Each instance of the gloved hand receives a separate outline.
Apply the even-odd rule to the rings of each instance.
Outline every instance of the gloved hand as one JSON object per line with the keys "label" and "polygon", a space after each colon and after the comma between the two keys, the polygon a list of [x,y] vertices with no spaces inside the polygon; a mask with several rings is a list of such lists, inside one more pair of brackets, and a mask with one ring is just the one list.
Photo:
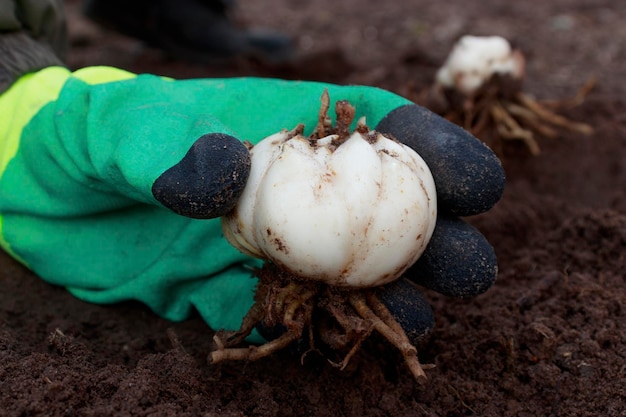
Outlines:
{"label": "gloved hand", "polygon": [[[304,122],[307,135],[316,126],[320,94],[327,87],[332,101],[346,99],[380,131],[394,134],[416,149],[430,166],[438,189],[440,218],[427,252],[406,276],[450,295],[469,296],[486,290],[495,280],[496,264],[492,249],[479,232],[454,217],[470,215],[490,208],[501,196],[504,176],[498,159],[485,146],[458,127],[390,92],[370,87],[343,87],[319,83],[248,78],[175,81],[151,75],[138,76],[108,67],[87,68],[73,73],[61,67],[52,67],[23,77],[0,97],[0,114],[12,114],[0,123],[0,205],[2,246],[48,282],[65,287],[80,299],[97,303],[111,303],[130,299],[142,301],[158,314],[172,320],[186,319],[195,307],[211,328],[236,330],[253,301],[255,282],[250,269],[260,263],[239,253],[222,237],[219,219],[207,219],[224,214],[233,206],[245,184],[250,164],[242,139],[254,143],[275,132]],[[410,330],[429,327],[427,306],[409,310],[409,319],[400,322]],[[394,291],[400,284],[390,287],[382,297],[392,307],[403,303]]]}

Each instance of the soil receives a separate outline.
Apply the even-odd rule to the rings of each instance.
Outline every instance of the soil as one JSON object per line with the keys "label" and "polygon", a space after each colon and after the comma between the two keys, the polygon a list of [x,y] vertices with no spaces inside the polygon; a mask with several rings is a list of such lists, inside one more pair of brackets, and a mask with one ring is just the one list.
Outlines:
{"label": "soil", "polygon": [[72,67],[101,64],[181,78],[253,75],[375,85],[412,98],[428,87],[455,40],[463,34],[503,35],[524,51],[528,61],[524,91],[540,99],[570,98],[592,76],[598,83],[582,104],[563,112],[568,118],[591,124],[596,131],[590,137],[566,132],[556,139],[539,139],[542,154],[532,157],[522,145],[508,143],[502,156],[508,179],[504,197],[490,212],[468,219],[486,235],[498,253],[500,274],[494,287],[476,299],[450,299],[425,290],[437,317],[435,332],[419,352],[422,363],[436,363],[423,387],[408,373],[398,352],[376,339],[368,341],[343,372],[316,355],[308,355],[304,361],[284,350],[258,362],[206,365],[213,333],[198,316],[181,323],[166,322],[138,303],[103,306],[84,304],[62,289],[48,285],[5,255],[0,253],[0,416],[201,416],[587,416],[626,416],[626,100],[626,82],[626,3],[609,0],[531,0],[523,2],[449,0],[445,2],[402,0],[381,6],[378,0],[331,1],[240,0],[236,17],[244,24],[278,29],[298,39],[298,56],[289,64],[269,64],[251,59],[205,64],[191,64],[171,59],[137,42],[94,26],[80,16],[78,0],[67,0],[72,45],[68,60]]}

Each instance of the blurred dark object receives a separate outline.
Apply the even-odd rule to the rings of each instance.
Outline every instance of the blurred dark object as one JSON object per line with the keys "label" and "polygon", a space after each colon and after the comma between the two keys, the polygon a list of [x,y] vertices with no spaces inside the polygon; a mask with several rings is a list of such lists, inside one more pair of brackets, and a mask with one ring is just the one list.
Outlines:
{"label": "blurred dark object", "polygon": [[240,28],[234,23],[229,14],[232,10],[234,1],[216,0],[87,0],[85,6],[86,16],[103,26],[143,41],[148,45],[160,49],[176,58],[199,62],[204,62],[241,56],[250,56],[272,62],[282,62],[287,60],[293,55],[293,45],[291,40],[283,34],[269,30]]}
{"label": "blurred dark object", "polygon": [[67,35],[62,0],[38,0],[36,1],[14,1],[4,2],[0,8],[0,92],[4,91],[10,87],[15,80],[25,73],[32,72],[53,65],[61,65],[67,50]]}

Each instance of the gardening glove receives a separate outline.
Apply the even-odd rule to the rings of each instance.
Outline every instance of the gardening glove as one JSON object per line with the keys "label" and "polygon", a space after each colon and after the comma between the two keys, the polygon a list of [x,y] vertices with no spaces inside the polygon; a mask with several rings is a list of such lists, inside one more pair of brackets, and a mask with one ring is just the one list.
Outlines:
{"label": "gardening glove", "polygon": [[[108,67],[85,68],[74,73],[57,66],[21,77],[0,99],[0,114],[7,115],[0,123],[0,218],[2,247],[47,281],[64,287],[81,300],[97,303],[109,303],[138,299],[166,319],[183,320],[196,309],[212,329],[236,330],[253,301],[255,285],[252,270],[261,264],[235,250],[222,236],[219,217],[232,207],[243,189],[249,170],[249,157],[242,141],[254,143],[282,129],[305,123],[307,135],[316,127],[320,96],[326,88],[333,100],[347,100],[355,105],[358,115],[367,115],[368,123],[405,140],[423,156],[434,174],[442,216],[463,216],[486,210],[500,198],[504,179],[499,160],[486,147],[464,131],[393,93],[370,87],[344,87],[321,83],[249,78],[184,80],[176,81],[152,75],[136,75]],[[489,288],[495,277],[495,258],[480,233],[459,220],[441,221],[433,235],[431,256],[408,277],[453,291],[455,295],[471,295]],[[419,328],[423,308],[411,310],[405,326]],[[416,276],[431,269],[433,278]],[[390,292],[391,305],[400,297]],[[261,341],[256,333],[250,340]]]}

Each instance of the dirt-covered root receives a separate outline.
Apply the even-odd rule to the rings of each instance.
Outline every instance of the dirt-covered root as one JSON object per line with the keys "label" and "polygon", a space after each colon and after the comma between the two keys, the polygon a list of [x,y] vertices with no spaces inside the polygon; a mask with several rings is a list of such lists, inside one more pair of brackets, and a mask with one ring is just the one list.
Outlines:
{"label": "dirt-covered root", "polygon": [[[280,270],[273,264],[267,263],[259,272],[259,283],[254,304],[244,318],[240,329],[236,332],[220,332],[214,336],[215,350],[209,354],[208,362],[215,364],[225,361],[255,361],[287,347],[297,340],[308,337],[310,348],[307,352],[319,351],[315,346],[317,342],[321,342],[331,349],[342,352],[343,359],[339,362],[328,361],[335,366],[343,370],[365,340],[375,331],[400,350],[409,369],[417,381],[427,378],[423,368],[419,361],[416,347],[412,345],[403,329],[387,308],[376,296],[376,291],[372,289],[358,290],[346,290],[317,283],[300,281]],[[240,347],[246,337],[261,323],[266,328],[281,329],[280,335],[274,339],[259,346]]]}
{"label": "dirt-covered root", "polygon": [[351,293],[348,297],[350,304],[359,315],[365,320],[369,321],[378,333],[385,337],[388,341],[400,350],[407,365],[414,377],[418,380],[426,377],[424,370],[418,359],[416,347],[412,345],[403,329],[386,307],[373,292],[357,292]]}
{"label": "dirt-covered root", "polygon": [[588,135],[593,134],[593,128],[587,124],[573,121],[558,113],[559,109],[580,105],[596,83],[592,79],[582,87],[574,98],[567,100],[539,101],[521,91],[521,83],[508,77],[495,76],[471,96],[465,96],[453,90],[439,92],[431,96],[426,105],[467,130],[487,143],[496,153],[501,154],[505,141],[522,141],[532,155],[538,155],[541,151],[536,137],[542,137],[550,139],[559,137],[563,130]]}
{"label": "dirt-covered root", "polygon": [[[575,122],[553,111],[528,95],[520,92],[510,101],[495,102],[491,107],[491,116],[494,122],[499,138],[503,140],[522,140],[534,156],[540,154],[540,148],[535,138],[535,134],[547,138],[557,138],[559,134],[559,128],[586,135],[592,134],[593,130],[588,124]],[[473,133],[480,135],[482,127]]]}

